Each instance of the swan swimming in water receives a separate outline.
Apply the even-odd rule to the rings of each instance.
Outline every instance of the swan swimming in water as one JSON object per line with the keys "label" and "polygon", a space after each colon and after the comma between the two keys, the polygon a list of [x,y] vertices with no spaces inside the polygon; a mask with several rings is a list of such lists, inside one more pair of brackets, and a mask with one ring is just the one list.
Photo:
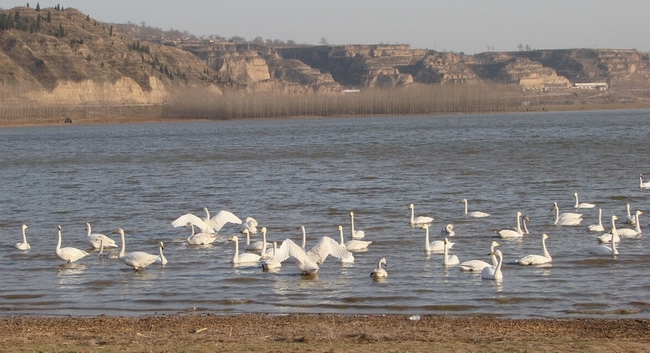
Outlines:
{"label": "swan swimming in water", "polygon": [[601,232],[605,230],[602,224],[602,209],[600,208],[599,207],[598,224],[595,224],[588,226],[588,231]]}
{"label": "swan swimming in water", "polygon": [[576,191],[573,196],[574,196],[575,200],[575,204],[574,208],[578,209],[583,208],[593,208],[597,205],[590,203],[579,203],[578,194]]}
{"label": "swan swimming in water", "polygon": [[67,247],[61,248],[61,226],[59,225],[57,229],[58,235],[58,241],[55,250],[55,254],[61,259],[69,263],[74,262],[88,255],[88,252],[72,247]]}
{"label": "swan swimming in water", "polygon": [[100,249],[100,240],[102,240],[104,247],[117,248],[117,244],[114,240],[103,234],[97,233],[92,233],[90,223],[86,222],[85,225],[85,230],[87,231],[87,235],[85,240],[89,245],[95,249]]}
{"label": "swan swimming in water", "polygon": [[365,241],[353,239],[347,242],[344,242],[343,228],[340,224],[338,227],[340,239],[340,245],[344,246],[348,251],[353,251],[364,250],[368,248],[368,246],[373,242],[371,241]]}
{"label": "swan swimming in water", "polygon": [[184,226],[189,222],[200,228],[201,232],[212,233],[212,234],[216,233],[227,223],[241,224],[243,222],[239,218],[229,211],[222,210],[218,213],[214,217],[210,218],[210,214],[206,206],[203,211],[206,213],[206,217],[202,219],[195,215],[190,213],[181,216],[172,222],[172,227],[179,227]]}
{"label": "swan swimming in water", "polygon": [[441,229],[441,236],[445,237],[448,236],[455,236],[455,233],[453,224],[447,224],[446,226]]}
{"label": "swan swimming in water", "polygon": [[616,226],[616,222],[618,219],[618,217],[614,215],[611,218],[611,220],[612,230],[608,233],[603,234],[597,237],[599,241],[599,243],[609,243],[613,241],[619,243],[620,239]]}
{"label": "swan swimming in water", "polygon": [[240,255],[239,252],[239,244],[237,236],[234,236],[229,240],[235,243],[235,252],[231,263],[235,265],[243,263],[256,263],[261,260],[261,255],[254,253],[245,252]]}
{"label": "swan swimming in water", "polygon": [[522,213],[518,211],[516,214],[516,228],[515,230],[509,229],[504,229],[496,231],[496,232],[500,238],[518,238],[522,237],[524,233],[523,232],[521,228],[521,222],[520,220],[522,216]]}
{"label": "swan swimming in water", "polygon": [[583,219],[582,218],[582,214],[570,213],[563,213],[561,217],[559,213],[559,207],[555,201],[552,211],[555,211],[555,216],[554,225],[565,226],[572,226],[579,225]]}
{"label": "swan swimming in water", "polygon": [[410,223],[411,226],[415,226],[425,224],[431,223],[435,220],[431,217],[425,216],[421,216],[415,217],[414,212],[414,205],[410,203],[409,208],[411,212]]}
{"label": "swan swimming in water", "polygon": [[374,278],[372,279],[382,279],[387,277],[388,275],[385,269],[383,267],[382,269],[382,264],[387,267],[387,263],[385,258],[381,258],[378,262],[377,267],[369,276]]}
{"label": "swan swimming in water", "polygon": [[642,174],[639,174],[639,185],[640,189],[649,189],[650,187],[650,181],[645,182],[644,183]]}
{"label": "swan swimming in water", "polygon": [[[616,247],[616,241],[612,241],[611,246],[603,245],[596,245],[588,247],[587,250],[590,254],[599,255],[609,255],[613,257],[619,253]],[[617,239],[618,237],[617,230],[614,226],[612,229],[612,238]],[[614,223],[614,215],[612,218],[612,223]]]}
{"label": "swan swimming in water", "polygon": [[188,244],[193,245],[208,245],[214,242],[217,238],[214,233],[209,233],[203,232],[199,233],[195,233],[194,224],[188,221],[187,225],[191,230],[191,234],[186,240]]}
{"label": "swan swimming in water", "polygon": [[498,249],[494,251],[494,255],[496,256],[498,261],[496,266],[485,266],[481,272],[481,277],[484,279],[488,279],[498,281],[502,281],[503,277],[501,270],[503,259],[502,252]]}
{"label": "swan swimming in water", "polygon": [[28,250],[31,248],[29,243],[27,242],[26,235],[26,229],[29,227],[25,224],[23,224],[22,227],[22,240],[24,240],[20,243],[16,243],[14,247],[20,250]]}
{"label": "swan swimming in water", "polygon": [[242,233],[246,235],[246,243],[245,250],[248,251],[254,251],[252,252],[261,251],[263,248],[265,243],[266,235],[267,230],[266,227],[262,227],[260,231],[262,233],[263,239],[264,240],[252,242],[250,240],[250,233],[248,229],[244,229]]}
{"label": "swan swimming in water", "polygon": [[635,229],[624,228],[618,229],[618,232],[619,236],[624,237],[637,237],[642,235],[642,231],[641,231],[639,219],[639,215],[643,214],[643,212],[639,210],[638,209],[635,213]]}
{"label": "swan swimming in water", "polygon": [[122,243],[120,251],[118,255],[118,260],[128,266],[132,268],[136,271],[143,269],[148,266],[157,261],[163,262],[163,257],[159,256],[163,253],[161,248],[160,251],[160,255],[150,254],[142,251],[138,251],[126,253],[125,244],[125,237],[123,229],[119,228],[113,233],[119,234],[121,238],[121,243]]}
{"label": "swan swimming in water", "polygon": [[488,213],[477,211],[469,212],[468,214],[468,204],[467,199],[463,199],[459,202],[464,203],[464,213],[465,217],[469,217],[482,218],[487,217],[490,215]]}
{"label": "swan swimming in water", "polygon": [[302,274],[313,275],[319,270],[319,264],[322,264],[328,256],[332,256],[340,260],[344,258],[353,258],[352,254],[330,237],[324,236],[312,249],[306,251],[293,242],[291,239],[285,239],[277,250],[275,256],[268,262],[283,262],[290,257],[294,259],[299,270]]}
{"label": "swan swimming in water", "polygon": [[250,234],[257,234],[258,230],[257,229],[258,223],[255,219],[251,217],[247,217],[243,223],[242,224],[242,234],[244,230],[248,230]]}
{"label": "swan swimming in water", "polygon": [[354,239],[360,239],[365,237],[365,232],[362,230],[355,230],[354,225],[354,213],[351,211],[349,214],[351,221],[351,238]]}
{"label": "swan swimming in water", "polygon": [[458,266],[461,271],[474,272],[481,272],[485,267],[490,266],[496,266],[498,262],[494,253],[495,247],[501,246],[495,241],[492,241],[490,248],[490,252],[492,264],[486,262],[481,260],[472,260],[461,262]]}
{"label": "swan swimming in water", "polygon": [[[437,240],[430,243],[429,242],[429,224],[425,224],[421,226],[421,229],[425,229],[425,251],[428,252],[438,252],[436,253],[444,252],[445,246],[444,241]],[[452,248],[455,243],[449,241],[447,245],[449,249]]]}
{"label": "swan swimming in water", "polygon": [[443,257],[443,266],[446,267],[455,266],[459,264],[459,260],[457,256],[458,255],[448,255],[448,245],[449,241],[448,238],[445,238],[443,244],[444,244]]}
{"label": "swan swimming in water", "polygon": [[539,265],[551,263],[552,259],[550,255],[547,250],[546,243],[546,239],[548,239],[548,234],[542,234],[542,243],[543,255],[528,255],[517,260],[515,262],[521,265]]}
{"label": "swan swimming in water", "polygon": [[162,241],[160,242],[159,243],[159,258],[162,266],[164,267],[168,262],[168,261],[164,255],[163,253],[164,245]]}

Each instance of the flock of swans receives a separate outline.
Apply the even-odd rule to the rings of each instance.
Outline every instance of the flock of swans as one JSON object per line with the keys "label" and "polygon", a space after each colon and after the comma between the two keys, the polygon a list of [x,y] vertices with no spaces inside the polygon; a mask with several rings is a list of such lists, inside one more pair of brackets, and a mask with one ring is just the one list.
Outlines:
{"label": "flock of swans", "polygon": [[[267,243],[267,227],[258,228],[258,223],[252,216],[242,220],[231,212],[223,210],[211,217],[208,209],[204,207],[205,217],[200,217],[190,213],[184,214],[170,223],[174,227],[189,227],[191,234],[185,239],[189,245],[206,246],[218,240],[228,240],[234,243],[234,254],[230,262],[234,265],[247,265],[258,266],[265,270],[279,269],[288,258],[293,259],[300,273],[306,275],[314,275],[330,256],[342,263],[354,262],[354,251],[367,251],[373,242],[365,239],[365,232],[354,228],[354,212],[349,212],[350,224],[350,239],[346,242],[342,225],[338,225],[339,241],[324,235],[311,249],[306,248],[306,231],[304,226],[297,227],[303,232],[301,246],[287,237],[278,247],[278,242]],[[491,242],[489,254],[490,262],[479,259],[461,261],[457,255],[448,253],[456,243],[448,239],[455,236],[454,226],[450,223],[443,226],[440,232],[441,240],[430,241],[429,231],[435,218],[427,216],[416,216],[414,204],[410,204],[410,226],[424,229],[424,252],[442,254],[442,265],[446,268],[456,267],[465,272],[480,273],[482,278],[499,281],[503,279],[501,268],[503,264],[503,255],[496,240]],[[168,263],[163,253],[164,244],[160,241],[157,255],[141,251],[126,252],[125,232],[120,228],[113,233],[120,235],[121,245],[119,251],[105,249],[118,247],[117,243],[106,235],[92,232],[90,223],[85,223],[85,229],[87,233],[84,240],[92,249],[99,249],[99,257],[116,259],[137,271],[157,262],[163,266]],[[602,208],[598,212],[598,223],[587,226],[587,231],[602,233],[596,237],[600,244],[587,247],[589,254],[615,256],[619,253],[616,245],[622,237],[638,237],[642,235],[639,218],[644,213],[638,209],[633,216],[627,203],[627,217],[625,221],[635,228],[617,228],[618,217],[612,214],[609,232],[602,224]],[[580,202],[578,193],[573,193],[575,212],[561,212],[556,201],[551,209],[554,214],[553,226],[579,226],[583,220],[582,210],[595,208],[597,204]],[[495,230],[495,237],[503,239],[521,238],[529,233],[526,222],[531,219],[517,210],[514,228]],[[69,263],[75,262],[89,255],[87,251],[72,247],[61,247],[62,237],[62,226],[58,226],[55,253],[60,259]],[[519,265],[546,265],[553,261],[546,246],[547,234],[542,234],[541,239],[542,254],[525,255],[512,263]],[[218,232],[228,223],[240,225],[240,235],[245,236],[246,242],[240,253],[240,236],[219,237]],[[386,257],[382,257],[370,275],[375,281],[388,277]],[[465,219],[490,217],[488,213],[478,211],[468,212],[468,199],[462,199]],[[22,224],[22,242],[14,244],[17,249],[25,251],[30,249],[26,234],[27,225]],[[644,182],[641,174],[638,185],[642,189],[650,189],[650,182]],[[262,240],[251,242],[251,235],[262,234]]]}

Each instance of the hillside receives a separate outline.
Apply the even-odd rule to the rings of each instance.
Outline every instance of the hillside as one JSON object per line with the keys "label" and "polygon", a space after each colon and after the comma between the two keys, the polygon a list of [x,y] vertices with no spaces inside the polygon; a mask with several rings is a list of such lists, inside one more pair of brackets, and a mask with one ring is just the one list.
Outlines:
{"label": "hillside", "polygon": [[[39,9],[20,7],[0,11],[0,101],[4,107],[63,106],[113,106],[156,105],[183,100],[187,106],[189,97],[203,101],[211,101],[224,94],[237,93],[308,94],[341,94],[345,89],[366,90],[424,86],[469,85],[508,85],[511,98],[514,91],[520,91],[518,101],[528,101],[531,93],[538,95],[537,101],[547,104],[552,101],[548,92],[562,92],[570,98],[558,98],[561,102],[579,101],[585,104],[597,97],[601,102],[650,102],[650,59],[648,54],[630,50],[590,49],[489,52],[473,55],[411,48],[407,45],[375,45],[301,46],[294,43],[229,41],[222,38],[201,39],[178,32],[170,33],[130,24],[122,25],[104,23],[73,8],[62,9],[57,7]],[[571,87],[573,83],[607,82],[610,91],[605,94],[578,94]],[[59,112],[55,114],[89,114],[87,110],[82,113]],[[13,111],[3,110],[2,115],[13,115]]]}

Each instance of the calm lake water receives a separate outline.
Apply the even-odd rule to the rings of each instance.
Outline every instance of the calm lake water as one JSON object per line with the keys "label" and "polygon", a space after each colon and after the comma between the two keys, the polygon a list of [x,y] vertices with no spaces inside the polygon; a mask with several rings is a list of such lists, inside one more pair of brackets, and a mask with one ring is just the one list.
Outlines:
{"label": "calm lake water", "polygon": [[[595,235],[585,228],[597,221],[600,206],[606,228],[613,213],[624,219],[628,202],[633,210],[650,211],[650,190],[639,190],[639,173],[646,173],[650,181],[650,110],[486,115],[308,119],[0,128],[0,312],[9,315],[133,315],[177,313],[187,311],[219,313],[388,313],[466,315],[484,314],[515,318],[548,317],[650,317],[650,281],[647,276],[650,259],[648,235],[635,239],[621,239],[617,258],[590,255],[586,248],[597,243]],[[324,235],[338,239],[337,225],[343,225],[347,237],[350,227],[349,211],[355,211],[355,228],[366,231],[366,240],[374,241],[367,251],[355,253],[354,264],[341,264],[329,257],[314,278],[303,277],[290,260],[277,272],[264,272],[257,266],[232,267],[233,242],[217,242],[207,248],[186,245],[189,228],[173,228],[170,221],[187,212],[203,216],[203,206],[215,213],[224,208],[243,218],[251,216],[268,229],[268,241],[302,238],[298,226],[306,226],[308,247]],[[120,227],[126,230],[127,251],[157,252],[157,243],[163,240],[168,263],[164,268],[156,263],[137,273],[115,259],[99,259],[97,250],[71,266],[54,256],[58,224],[63,228],[63,245],[86,249],[84,223],[90,222],[94,230],[120,239],[111,233]],[[434,217],[430,240],[441,240],[440,228],[452,222],[456,230],[452,252],[462,260],[488,259],[489,244],[496,239],[504,255],[503,281],[499,283],[442,266],[442,255],[424,253],[424,229],[410,227],[408,204],[414,203],[416,214]],[[556,200],[562,212],[573,211],[575,191],[583,202],[597,203],[597,208],[581,210],[584,220],[578,227],[554,226],[551,208]],[[528,254],[541,254],[541,234],[549,234],[547,245],[554,262],[550,267],[517,266],[508,263]],[[517,210],[530,217],[530,234],[518,240],[498,239],[493,230],[514,227]],[[389,276],[385,282],[373,282],[369,276],[381,256],[387,259]],[[469,199],[469,209],[491,213],[490,218],[464,219],[462,199]],[[28,224],[27,235],[32,250],[22,252],[12,246],[21,240],[21,224]],[[219,232],[224,237],[239,233],[239,226],[229,224]],[[640,216],[642,229],[648,227],[648,214]]]}

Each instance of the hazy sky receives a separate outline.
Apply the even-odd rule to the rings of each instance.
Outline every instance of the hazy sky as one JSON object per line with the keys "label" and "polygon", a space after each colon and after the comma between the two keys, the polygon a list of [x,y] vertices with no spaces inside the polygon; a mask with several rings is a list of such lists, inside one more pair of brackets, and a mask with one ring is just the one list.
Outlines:
{"label": "hazy sky", "polygon": [[[174,29],[200,36],[218,35],[227,38],[238,36],[251,40],[258,36],[267,39],[293,40],[298,43],[318,44],[323,37],[330,44],[361,44],[398,43],[409,44],[414,48],[425,48],[471,54],[487,51],[489,47],[497,51],[514,51],[519,44],[537,49],[588,48],[617,48],[650,51],[650,0],[392,0],[240,0],[236,1],[214,0],[72,0],[50,1],[39,1],[41,8],[54,6],[73,7],[100,21],[119,23],[131,22],[169,30]],[[0,0],[0,7],[5,9],[25,5],[27,1]],[[37,1],[30,0],[30,5],[35,8]]]}

